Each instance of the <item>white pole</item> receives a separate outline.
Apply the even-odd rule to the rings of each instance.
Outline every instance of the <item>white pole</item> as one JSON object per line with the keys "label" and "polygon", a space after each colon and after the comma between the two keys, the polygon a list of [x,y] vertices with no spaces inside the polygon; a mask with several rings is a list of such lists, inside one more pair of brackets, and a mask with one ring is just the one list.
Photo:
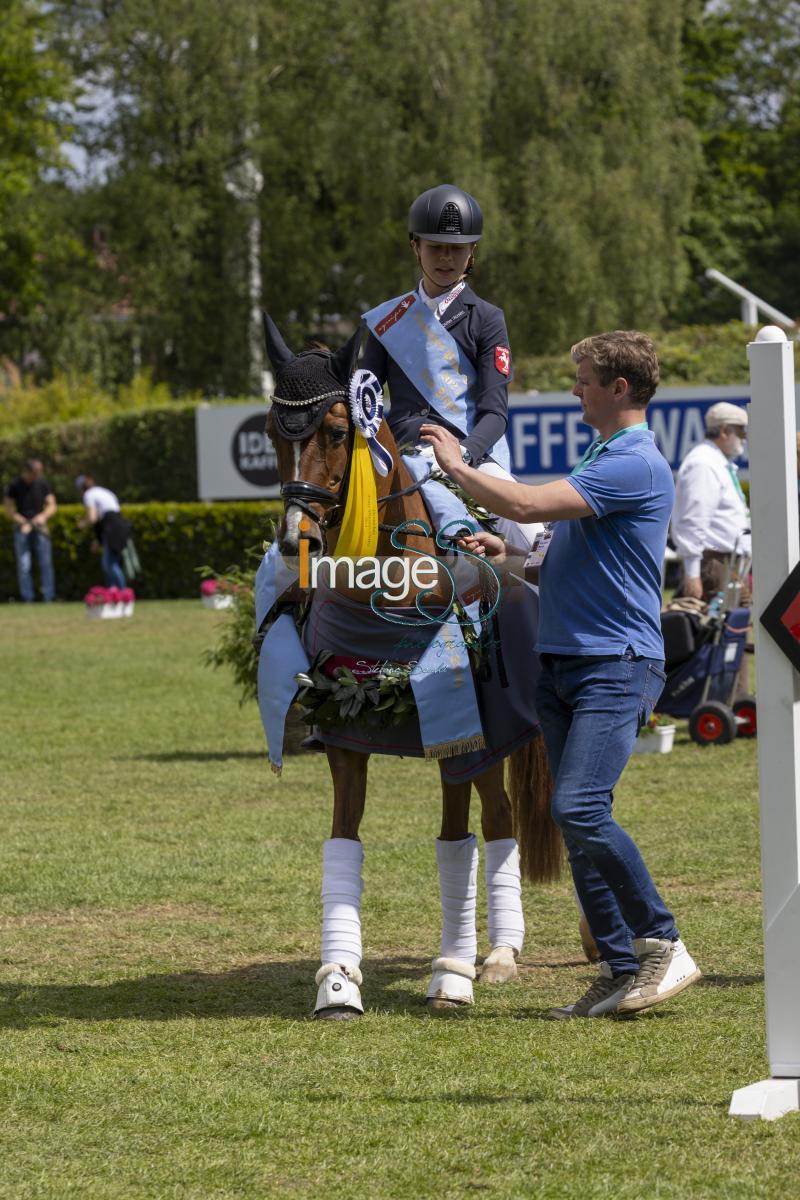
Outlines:
{"label": "white pole", "polygon": [[758,325],[758,311],[756,303],[753,299],[742,299],[741,306],[741,318],[743,323],[747,325],[754,326]]}
{"label": "white pole", "polygon": [[767,325],[748,346],[751,380],[751,400],[748,433],[751,488],[754,592],[753,621],[755,631],[758,720],[758,745],[764,925],[767,1047],[771,1077],[735,1091],[729,1112],[737,1117],[773,1119],[800,1108],[800,760],[800,675],[760,623],[761,615],[800,558],[796,456],[796,431],[793,347],[782,330]]}
{"label": "white pole", "polygon": [[719,284],[731,293],[742,299],[742,321],[747,324],[757,325],[758,315],[760,311],[764,316],[783,326],[792,330],[797,330],[797,322],[724,274],[714,268],[709,268],[704,272],[707,278]]}

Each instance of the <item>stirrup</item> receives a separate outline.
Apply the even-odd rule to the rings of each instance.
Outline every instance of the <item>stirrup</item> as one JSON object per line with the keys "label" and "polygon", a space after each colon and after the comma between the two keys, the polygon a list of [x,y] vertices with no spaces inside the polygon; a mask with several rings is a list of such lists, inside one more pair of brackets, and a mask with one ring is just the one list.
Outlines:
{"label": "stirrup", "polygon": [[432,961],[432,976],[426,997],[427,1001],[432,1003],[447,1002],[452,1005],[469,1005],[474,1003],[473,984],[476,973],[474,965],[461,960],[439,957]]}
{"label": "stirrup", "polygon": [[316,974],[315,981],[319,985],[313,1017],[320,1019],[349,1019],[362,1015],[364,1011],[359,989],[363,979],[359,968],[346,966],[336,963],[323,964]]}

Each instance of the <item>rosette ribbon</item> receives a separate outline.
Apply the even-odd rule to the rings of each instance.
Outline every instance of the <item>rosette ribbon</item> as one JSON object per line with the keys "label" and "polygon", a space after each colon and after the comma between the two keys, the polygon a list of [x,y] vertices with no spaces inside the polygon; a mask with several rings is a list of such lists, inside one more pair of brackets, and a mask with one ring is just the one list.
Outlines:
{"label": "rosette ribbon", "polygon": [[393,460],[389,451],[378,441],[377,434],[383,419],[383,390],[376,376],[366,369],[359,369],[354,372],[349,385],[349,399],[351,414],[355,425],[366,441],[374,468],[382,477],[386,477],[393,466]]}

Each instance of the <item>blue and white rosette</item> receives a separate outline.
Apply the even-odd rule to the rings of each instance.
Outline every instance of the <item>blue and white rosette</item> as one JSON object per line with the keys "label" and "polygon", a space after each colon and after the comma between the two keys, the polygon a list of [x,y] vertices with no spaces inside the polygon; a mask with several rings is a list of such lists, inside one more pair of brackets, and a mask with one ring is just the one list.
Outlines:
{"label": "blue and white rosette", "polygon": [[354,372],[349,385],[349,400],[351,413],[356,427],[366,440],[375,470],[383,477],[388,475],[393,466],[392,456],[378,441],[377,434],[383,419],[383,390],[377,378],[370,370],[359,369]]}

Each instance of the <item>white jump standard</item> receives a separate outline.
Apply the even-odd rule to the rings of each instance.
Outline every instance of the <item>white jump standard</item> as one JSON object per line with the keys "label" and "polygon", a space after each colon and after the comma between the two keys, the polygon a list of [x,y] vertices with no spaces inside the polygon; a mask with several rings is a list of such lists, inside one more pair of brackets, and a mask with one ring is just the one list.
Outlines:
{"label": "white jump standard", "polygon": [[753,499],[752,518],[755,640],[759,720],[758,743],[764,923],[767,1043],[770,1077],[734,1092],[729,1114],[746,1119],[774,1119],[800,1107],[800,955],[797,948],[800,935],[800,675],[760,623],[761,616],[800,558],[796,468],[796,425],[793,348],[781,329],[767,325],[748,347],[751,377],[750,474]]}

